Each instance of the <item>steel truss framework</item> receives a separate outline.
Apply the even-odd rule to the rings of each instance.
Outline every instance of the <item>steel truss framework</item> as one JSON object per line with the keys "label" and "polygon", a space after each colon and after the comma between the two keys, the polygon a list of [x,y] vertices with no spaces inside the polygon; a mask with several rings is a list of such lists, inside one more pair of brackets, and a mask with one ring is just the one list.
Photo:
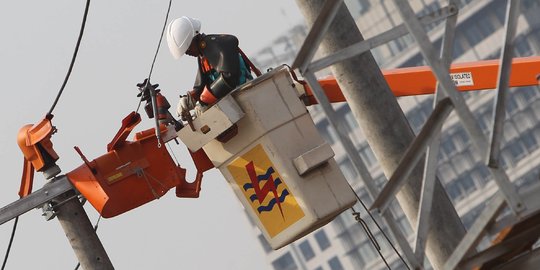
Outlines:
{"label": "steel truss framework", "polygon": [[[515,246],[520,237],[539,236],[539,229],[535,227],[518,237],[513,238],[514,246],[510,241],[504,245],[495,245],[477,254],[472,252],[487,231],[495,231],[505,226],[511,226],[537,213],[540,207],[533,194],[519,194],[506,173],[499,165],[500,145],[502,139],[505,108],[512,57],[513,45],[520,5],[520,0],[508,0],[506,16],[505,33],[500,61],[492,131],[489,140],[483,134],[479,125],[449,76],[458,12],[458,0],[449,0],[449,5],[429,15],[417,18],[408,1],[393,0],[403,20],[403,24],[373,37],[357,43],[315,61],[313,58],[339,8],[343,4],[343,0],[327,0],[306,38],[292,66],[300,71],[336,132],[343,147],[361,177],[370,196],[375,199],[371,208],[379,210],[409,263],[414,269],[423,269],[426,238],[429,228],[428,217],[431,213],[440,135],[443,124],[450,112],[455,111],[477,150],[482,155],[486,157],[485,164],[499,188],[447,261],[444,268],[451,269],[480,265],[498,256]],[[337,116],[314,73],[337,63],[362,53],[407,34],[415,39],[424,58],[437,78],[438,83],[434,101],[434,110],[415,139],[409,146],[398,166],[383,189],[379,192],[368,170],[357,152],[344,127],[345,123]],[[411,247],[400,230],[391,212],[386,210],[396,194],[405,183],[411,171],[426,154],[422,192],[416,228],[415,246]],[[445,18],[445,29],[440,57],[423,26]],[[511,209],[512,215],[494,222],[506,205]]]}

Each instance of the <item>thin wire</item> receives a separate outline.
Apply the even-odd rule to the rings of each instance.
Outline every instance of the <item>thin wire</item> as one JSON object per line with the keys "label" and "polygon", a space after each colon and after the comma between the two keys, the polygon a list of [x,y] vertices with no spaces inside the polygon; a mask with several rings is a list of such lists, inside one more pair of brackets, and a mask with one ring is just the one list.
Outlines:
{"label": "thin wire", "polygon": [[[96,233],[101,219],[102,218],[101,214],[98,218],[98,220],[97,220],[95,225],[94,226],[94,230]],[[74,269],[74,270],[78,270],[80,266],[80,262],[78,262],[78,263]]]}
{"label": "thin wire", "polygon": [[373,221],[386,240],[394,251],[396,255],[397,255],[408,270],[410,270],[410,266],[406,263],[404,259],[391,241],[384,231],[380,226],[364,203],[353,189],[353,191],[357,199]]}
{"label": "thin wire", "polygon": [[351,206],[352,213],[355,218],[356,221],[361,225],[372,244],[373,244],[379,255],[388,269],[391,269],[386,259],[382,253],[381,248],[377,241],[375,237],[372,233],[366,222],[360,217],[360,213],[355,211],[356,210],[352,207]]}
{"label": "thin wire", "polygon": [[69,68],[62,85],[50,109],[47,114],[47,117],[51,115],[59,100],[69,79],[71,73],[74,65],[82,38],[84,31],[86,23],[89,8],[90,2],[90,0],[87,0],[85,9],[79,34],[79,35],[74,52],[72,58]]}
{"label": "thin wire", "polygon": [[[169,0],[168,8],[166,14],[165,19],[161,33],[157,48],[156,49],[149,73],[147,82],[145,86],[146,87],[150,86],[150,81],[153,70],[161,44],[163,36],[165,30],[169,15],[172,3],[172,0]],[[144,94],[142,94],[137,106],[136,112],[138,113]]]}
{"label": "thin wire", "polygon": [[176,161],[176,165],[178,166],[180,165],[176,156],[171,146],[169,146],[171,145],[167,143],[167,148],[168,146],[169,151],[172,155],[175,161]]}
{"label": "thin wire", "polygon": [[149,85],[155,62],[160,48],[163,36],[166,26],[171,8],[172,0],[169,0],[169,3],[165,19],[160,37],[156,51],[153,59],[149,73],[147,82],[147,86]]}
{"label": "thin wire", "polygon": [[141,98],[138,103],[138,104],[137,108],[135,112],[138,113],[138,112],[140,108],[140,106],[142,102],[142,98]]}
{"label": "thin wire", "polygon": [[11,248],[14,238],[17,227],[19,217],[18,215],[15,219],[9,243],[6,252],[2,266],[1,270],[4,270],[10,253]]}
{"label": "thin wire", "polygon": [[361,218],[360,213],[355,210],[354,207],[351,207],[352,213],[356,221],[360,223],[364,229],[369,239],[375,247],[376,249],[381,250],[381,248],[378,242],[374,236],[371,230],[365,221]]}

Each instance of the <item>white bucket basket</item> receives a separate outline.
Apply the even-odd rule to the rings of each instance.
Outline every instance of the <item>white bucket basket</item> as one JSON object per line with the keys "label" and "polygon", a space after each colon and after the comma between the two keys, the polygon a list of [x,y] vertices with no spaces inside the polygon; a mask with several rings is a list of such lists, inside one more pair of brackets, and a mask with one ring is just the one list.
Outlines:
{"label": "white bucket basket", "polygon": [[305,106],[302,102],[286,67],[280,67],[242,86],[210,108],[193,121],[195,132],[187,126],[178,132],[178,137],[194,152],[202,147],[214,165],[220,170],[251,217],[261,230],[271,246],[275,249],[282,247],[324,225],[356,202],[356,198],[334,159],[333,150],[320,136]]}

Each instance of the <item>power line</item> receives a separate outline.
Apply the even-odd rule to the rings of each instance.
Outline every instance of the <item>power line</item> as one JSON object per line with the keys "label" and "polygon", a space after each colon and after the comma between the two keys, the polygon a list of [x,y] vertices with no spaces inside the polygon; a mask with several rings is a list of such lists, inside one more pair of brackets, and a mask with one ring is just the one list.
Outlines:
{"label": "power line", "polygon": [[[161,44],[163,36],[165,30],[169,15],[172,3],[172,0],[169,0],[168,8],[166,14],[165,18],[160,37],[158,43],[152,62],[146,83],[145,87],[146,87],[150,86],[150,81],[153,70]],[[144,94],[142,94],[137,107],[136,111],[137,113],[143,100]]]}
{"label": "power line", "polygon": [[9,256],[12,245],[17,227],[19,217],[17,216],[14,221],[13,227],[9,243],[6,252],[2,266],[1,270],[4,270]]}
{"label": "power line", "polygon": [[52,112],[56,106],[61,96],[68,81],[74,65],[82,38],[84,31],[90,3],[90,0],[87,0],[80,30],[79,35],[74,52],[72,58],[69,68],[62,85],[50,109],[47,114],[48,117],[52,116]]}
{"label": "power line", "polygon": [[152,74],[155,62],[160,48],[163,36],[163,34],[165,30],[171,8],[172,0],[169,0],[168,8],[166,14],[165,20],[163,26],[158,44],[156,50],[151,66],[148,77],[148,81],[147,84],[151,83],[150,82],[150,79]]}
{"label": "power line", "polygon": [[[364,203],[360,198],[354,189],[353,190],[353,191],[358,200],[361,204],[364,209],[368,214],[381,233],[384,237],[387,242],[391,247],[395,253],[400,259],[407,269],[411,270],[410,269],[409,265],[407,264],[402,256],[396,248],[392,242],[378,223],[367,207]],[[378,250],[379,254],[385,263],[388,268],[390,269],[386,261],[380,252],[380,250]]]}

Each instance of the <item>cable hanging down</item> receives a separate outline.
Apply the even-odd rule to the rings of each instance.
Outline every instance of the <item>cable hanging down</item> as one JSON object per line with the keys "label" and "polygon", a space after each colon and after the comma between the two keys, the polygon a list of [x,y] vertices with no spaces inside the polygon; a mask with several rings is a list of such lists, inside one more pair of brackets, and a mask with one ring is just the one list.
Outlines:
{"label": "cable hanging down", "polygon": [[66,86],[72,71],[78,52],[83,35],[86,23],[89,8],[90,2],[90,0],[87,0],[80,30],[78,39],[76,45],[68,71],[66,75],[62,85],[52,105],[47,114],[47,118],[52,117],[52,113],[56,106]]}
{"label": "cable hanging down", "polygon": [[2,266],[1,270],[4,270],[7,263],[8,258],[10,253],[11,248],[14,238],[17,227],[19,217],[17,216],[14,221],[14,222],[10,239],[6,252]]}
{"label": "cable hanging down", "polygon": [[[367,207],[364,203],[360,198],[356,192],[351,185],[351,188],[356,196],[357,200],[368,214],[370,218],[374,223],[394,252],[399,258],[406,268],[410,270],[409,266],[392,242],[378,223]],[[363,228],[368,238],[375,248],[388,269],[391,269],[388,263],[381,252],[381,248],[368,226],[366,222],[360,217],[360,213],[356,211],[353,207],[351,207],[352,213],[355,219]]]}
{"label": "cable hanging down", "polygon": [[[52,113],[56,106],[66,86],[73,68],[75,60],[77,56],[80,45],[84,31],[86,23],[90,2],[90,0],[87,0],[81,25],[78,38],[69,68],[62,85],[53,103],[46,116],[48,119],[52,118]],[[1,270],[4,270],[10,253],[11,248],[14,238],[17,227],[19,217],[16,217],[14,223],[7,250],[4,259]]]}

